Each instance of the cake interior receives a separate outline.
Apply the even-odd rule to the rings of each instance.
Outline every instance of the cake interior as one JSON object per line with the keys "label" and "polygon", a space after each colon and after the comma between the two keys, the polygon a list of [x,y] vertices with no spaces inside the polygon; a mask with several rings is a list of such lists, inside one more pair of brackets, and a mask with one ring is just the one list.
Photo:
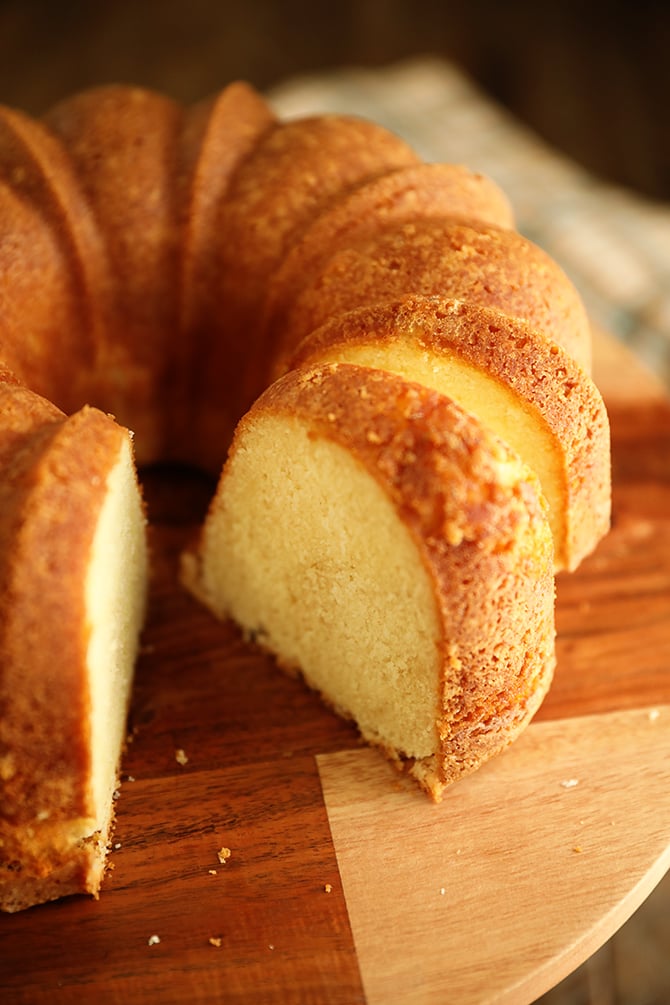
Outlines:
{"label": "cake interior", "polygon": [[441,632],[432,585],[417,545],[379,484],[357,458],[333,441],[314,435],[307,424],[293,416],[266,414],[249,423],[229,463],[223,496],[216,498],[206,526],[199,588],[211,608],[221,617],[232,615],[251,636],[274,652],[282,666],[300,669],[307,683],[341,713],[354,718],[365,738],[401,754],[421,759],[437,752],[436,718]]}
{"label": "cake interior", "polygon": [[446,395],[477,418],[483,426],[506,442],[536,474],[549,508],[548,517],[555,546],[557,561],[562,560],[567,530],[564,515],[566,489],[561,457],[554,439],[544,419],[517,395],[495,378],[448,350],[439,353],[423,348],[411,339],[392,339],[376,342],[360,340],[355,344],[329,346],[322,355],[328,362],[347,363],[383,369]]}
{"label": "cake interior", "polygon": [[87,651],[87,665],[89,677],[91,745],[91,785],[97,827],[104,841],[109,828],[113,793],[116,786],[120,755],[124,747],[127,714],[140,633],[143,624],[146,604],[147,564],[144,515],[129,442],[125,437],[119,458],[108,475],[106,495],[96,527],[86,585],[86,607],[90,632]]}

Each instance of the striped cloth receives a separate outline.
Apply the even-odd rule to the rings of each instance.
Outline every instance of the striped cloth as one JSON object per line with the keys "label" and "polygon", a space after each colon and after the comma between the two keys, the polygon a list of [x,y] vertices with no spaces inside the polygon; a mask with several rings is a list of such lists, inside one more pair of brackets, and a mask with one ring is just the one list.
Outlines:
{"label": "striped cloth", "polygon": [[670,206],[649,201],[624,189],[604,182],[556,151],[488,97],[455,66],[432,58],[412,60],[380,69],[343,69],[336,72],[287,80],[270,92],[269,99],[280,114],[291,117],[325,111],[353,113],[375,120],[405,138],[426,160],[462,163],[495,179],[513,203],[519,230],[540,245],[560,263],[580,291],[592,320],[624,341],[670,388]]}

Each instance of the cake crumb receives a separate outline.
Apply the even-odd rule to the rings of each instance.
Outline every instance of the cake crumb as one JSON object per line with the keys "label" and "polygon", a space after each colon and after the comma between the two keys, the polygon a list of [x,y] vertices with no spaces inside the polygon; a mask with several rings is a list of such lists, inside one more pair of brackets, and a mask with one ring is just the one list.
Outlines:
{"label": "cake crumb", "polygon": [[446,894],[446,889],[445,887],[441,887],[439,893],[440,891],[440,895],[443,896]]}
{"label": "cake crumb", "polygon": [[564,780],[560,783],[563,788],[573,788],[579,784],[579,780],[575,778],[570,778]]}
{"label": "cake crumb", "polygon": [[580,853],[584,850],[583,849],[581,845],[577,845],[572,848],[574,853]]}
{"label": "cake crumb", "polygon": [[222,847],[217,854],[219,861],[224,866],[232,854],[231,849],[226,847]]}
{"label": "cake crumb", "polygon": [[182,766],[187,764],[189,759],[185,752],[181,747],[175,751],[175,758],[176,762]]}
{"label": "cake crumb", "polygon": [[660,710],[657,708],[651,708],[648,713],[648,718],[650,722],[655,722],[660,716]]}
{"label": "cake crumb", "polygon": [[324,891],[327,893],[331,893],[333,888],[331,883],[326,883],[324,886]]}
{"label": "cake crumb", "polygon": [[149,936],[148,942],[148,946],[152,946],[160,944],[161,940],[157,934]]}
{"label": "cake crumb", "polygon": [[217,948],[220,948],[222,944],[222,937],[218,936],[214,937],[210,937],[208,940],[209,944]]}
{"label": "cake crumb", "polygon": [[211,875],[218,875],[218,871],[215,869],[209,869],[208,872]]}
{"label": "cake crumb", "polygon": [[121,842],[115,842],[113,846],[113,849],[116,850],[120,850],[122,846]]}

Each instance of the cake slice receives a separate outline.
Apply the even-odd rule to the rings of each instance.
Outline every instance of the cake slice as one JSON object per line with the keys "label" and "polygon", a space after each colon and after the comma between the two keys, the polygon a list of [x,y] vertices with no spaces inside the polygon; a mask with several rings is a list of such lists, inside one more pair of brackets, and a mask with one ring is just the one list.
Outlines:
{"label": "cake slice", "polygon": [[606,534],[610,524],[611,500],[610,439],[608,416],[603,400],[593,381],[563,349],[523,322],[492,310],[438,296],[415,296],[390,304],[356,310],[331,320],[306,338],[283,366],[291,368],[327,362],[345,362],[388,370],[448,395],[512,447],[537,475],[549,507],[549,521],[553,532],[556,570],[574,570]]}
{"label": "cake slice", "polygon": [[404,765],[436,800],[444,787],[498,753],[524,728],[548,689],[554,666],[553,548],[544,505],[535,477],[510,449],[445,396],[389,373],[344,363],[291,372],[270,387],[241,421],[198,546],[184,557],[184,582],[219,618],[233,617],[247,634],[275,655],[280,665],[301,675],[337,712],[354,720],[365,739],[380,746],[398,765]]}
{"label": "cake slice", "polygon": [[0,593],[9,599],[0,629],[0,908],[11,912],[72,893],[97,893],[103,876],[113,814],[113,798],[124,741],[130,690],[145,606],[146,578],[145,517],[136,478],[129,433],[104,414],[88,406],[68,419],[52,405],[9,378],[0,379],[0,410],[3,416],[0,455]]}

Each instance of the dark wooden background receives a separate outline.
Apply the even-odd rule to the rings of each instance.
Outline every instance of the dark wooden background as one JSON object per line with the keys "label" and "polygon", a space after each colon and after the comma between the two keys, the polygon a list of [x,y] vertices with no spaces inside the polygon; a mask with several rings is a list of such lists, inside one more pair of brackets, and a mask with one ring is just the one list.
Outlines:
{"label": "dark wooden background", "polygon": [[0,100],[38,113],[56,98],[92,83],[120,80],[156,87],[184,100],[198,98],[239,76],[264,89],[291,74],[351,64],[375,66],[422,53],[447,57],[469,71],[487,90],[550,141],[602,176],[661,199],[670,199],[670,4],[659,0],[612,4],[579,0],[341,0],[327,3],[310,0],[104,0],[94,3],[83,0],[0,0]]}

